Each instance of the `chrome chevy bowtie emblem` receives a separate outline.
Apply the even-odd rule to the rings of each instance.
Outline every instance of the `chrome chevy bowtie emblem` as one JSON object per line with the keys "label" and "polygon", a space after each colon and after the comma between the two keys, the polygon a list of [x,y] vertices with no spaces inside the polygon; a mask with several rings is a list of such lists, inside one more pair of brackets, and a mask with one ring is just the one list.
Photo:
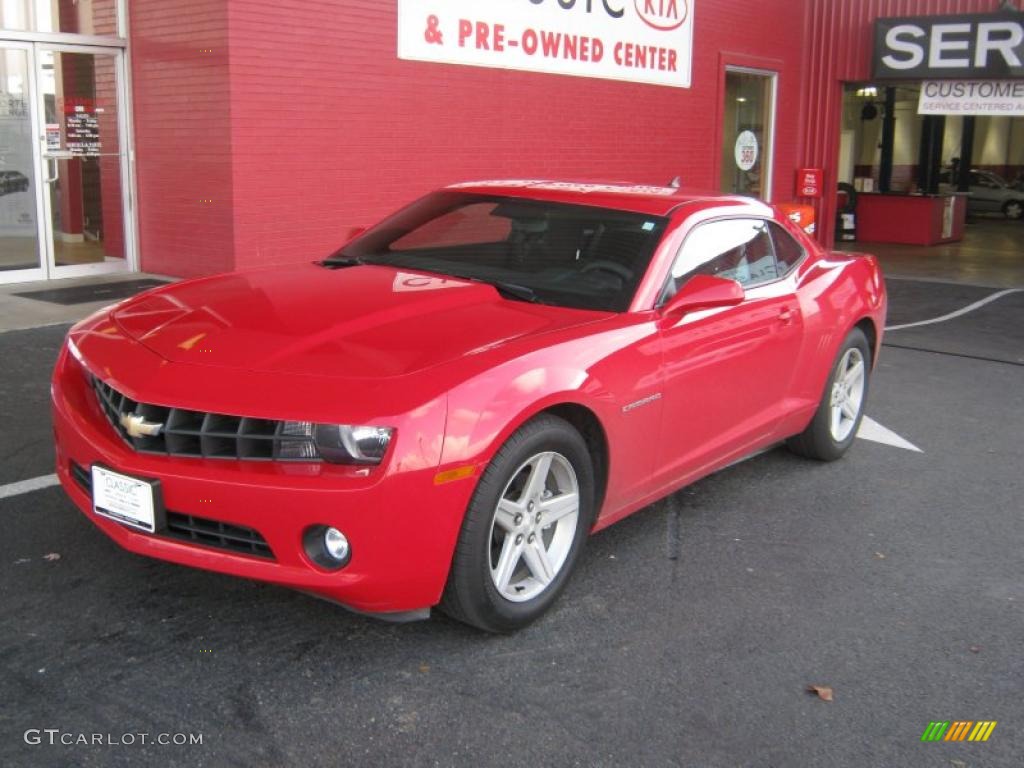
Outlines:
{"label": "chrome chevy bowtie emblem", "polygon": [[154,436],[158,435],[164,425],[162,423],[150,422],[145,419],[142,415],[131,413],[125,413],[120,415],[120,424],[124,428],[128,435],[134,438],[140,438],[146,436]]}

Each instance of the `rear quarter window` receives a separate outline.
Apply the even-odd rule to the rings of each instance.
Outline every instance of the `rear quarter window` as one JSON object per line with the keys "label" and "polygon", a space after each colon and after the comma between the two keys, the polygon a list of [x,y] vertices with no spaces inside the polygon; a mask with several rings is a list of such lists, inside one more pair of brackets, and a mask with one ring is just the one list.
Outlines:
{"label": "rear quarter window", "polygon": [[781,226],[774,222],[768,222],[771,232],[775,247],[775,253],[779,277],[784,276],[793,270],[805,256],[806,252],[796,239]]}

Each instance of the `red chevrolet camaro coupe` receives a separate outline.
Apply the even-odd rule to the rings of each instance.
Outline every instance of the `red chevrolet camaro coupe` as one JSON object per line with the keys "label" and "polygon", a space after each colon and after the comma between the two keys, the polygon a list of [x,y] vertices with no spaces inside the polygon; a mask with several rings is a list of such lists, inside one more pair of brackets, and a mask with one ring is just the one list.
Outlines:
{"label": "red chevrolet camaro coupe", "polygon": [[511,631],[543,614],[565,586],[589,534],[744,456],[784,440],[801,455],[824,460],[840,458],[855,438],[882,335],[887,301],[882,277],[874,257],[824,251],[776,210],[753,199],[686,193],[671,188],[504,180],[458,185],[427,195],[360,235],[323,261],[192,280],[155,289],[93,315],[71,329],[54,372],[52,391],[59,478],[72,499],[95,525],[127,550],[164,560],[292,587],[364,612],[400,620],[426,616],[433,606],[488,631]]}

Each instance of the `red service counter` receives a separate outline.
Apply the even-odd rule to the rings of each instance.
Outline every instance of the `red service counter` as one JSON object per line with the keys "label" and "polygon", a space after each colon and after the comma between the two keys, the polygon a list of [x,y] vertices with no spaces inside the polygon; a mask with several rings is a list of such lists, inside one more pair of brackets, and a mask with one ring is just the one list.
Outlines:
{"label": "red service counter", "polygon": [[866,242],[930,245],[959,241],[963,238],[966,218],[966,196],[953,194],[924,195],[915,194],[860,193],[857,198],[856,213],[856,240]]}

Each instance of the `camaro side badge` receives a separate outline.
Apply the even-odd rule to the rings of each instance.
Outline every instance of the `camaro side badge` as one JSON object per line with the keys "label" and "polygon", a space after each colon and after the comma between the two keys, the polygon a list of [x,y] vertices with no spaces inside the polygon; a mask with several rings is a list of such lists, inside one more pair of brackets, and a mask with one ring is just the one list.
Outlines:
{"label": "camaro side badge", "polygon": [[129,413],[125,413],[120,416],[119,422],[130,437],[137,438],[158,435],[164,425],[161,423],[157,423],[146,421],[142,415]]}
{"label": "camaro side badge", "polygon": [[622,407],[622,412],[627,413],[639,407],[643,406],[661,399],[662,393],[658,392],[644,398],[628,404]]}

